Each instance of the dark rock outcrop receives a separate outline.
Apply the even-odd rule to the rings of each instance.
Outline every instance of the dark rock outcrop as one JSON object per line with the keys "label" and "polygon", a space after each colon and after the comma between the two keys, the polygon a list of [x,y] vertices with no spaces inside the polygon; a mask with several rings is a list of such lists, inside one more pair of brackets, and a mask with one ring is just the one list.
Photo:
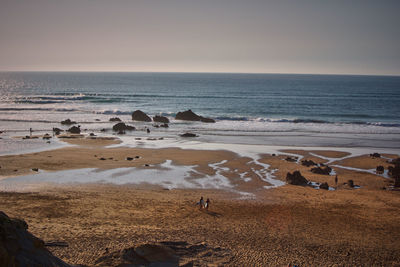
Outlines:
{"label": "dark rock outcrop", "polygon": [[396,158],[398,159],[393,159],[390,163],[395,165],[393,167],[391,166],[388,167],[388,173],[390,177],[394,179],[394,187],[400,187],[400,158]]}
{"label": "dark rock outcrop", "polygon": [[320,189],[329,190],[329,186],[327,182],[325,182],[319,185],[319,187]]}
{"label": "dark rock outcrop", "polygon": [[63,125],[70,125],[75,124],[78,122],[72,121],[69,119],[65,119],[67,120],[61,121],[62,126]]}
{"label": "dark rock outcrop", "polygon": [[168,118],[163,116],[162,116],[157,115],[153,117],[153,121],[156,122],[164,123],[168,123],[170,122]]}
{"label": "dark rock outcrop", "polygon": [[208,123],[214,123],[215,121],[214,119],[208,118],[203,117],[196,114],[192,111],[189,108],[189,110],[182,112],[178,112],[175,118],[175,119],[179,120],[196,121],[200,121]]}
{"label": "dark rock outcrop", "polygon": [[316,166],[318,164],[316,163],[311,160],[302,160],[301,163],[302,165],[308,167],[312,166]]}
{"label": "dark rock outcrop", "polygon": [[288,157],[285,158],[286,161],[291,162],[296,162],[297,160],[297,158],[288,156]]}
{"label": "dark rock outcrop", "polygon": [[73,134],[80,134],[81,132],[80,126],[73,126],[66,131],[69,132]]}
{"label": "dark rock outcrop", "polygon": [[376,173],[380,174],[384,173],[384,167],[380,165],[376,167]]}
{"label": "dark rock outcrop", "polygon": [[112,122],[121,121],[121,119],[117,117],[112,117],[114,118],[110,118],[109,121]]}
{"label": "dark rock outcrop", "polygon": [[378,153],[373,153],[369,155],[371,156],[370,157],[376,158],[380,158],[382,156]]}
{"label": "dark rock outcrop", "polygon": [[119,132],[123,132],[127,130],[130,131],[132,131],[136,129],[134,126],[126,125],[125,123],[119,122],[121,123],[118,123],[113,126],[113,130]]}
{"label": "dark rock outcrop", "polygon": [[329,166],[326,166],[322,168],[320,167],[316,167],[311,169],[311,172],[318,174],[324,175],[328,175],[330,174],[332,170]]}
{"label": "dark rock outcrop", "polygon": [[197,135],[192,133],[185,133],[180,135],[182,137],[197,137]]}
{"label": "dark rock outcrop", "polygon": [[175,254],[173,250],[165,246],[156,244],[146,244],[137,247],[133,247],[113,252],[99,258],[95,263],[96,265],[101,266],[141,266],[148,267],[152,266],[179,267],[179,257]]}
{"label": "dark rock outcrop", "polygon": [[132,113],[132,120],[138,121],[151,122],[152,120],[149,116],[140,110],[137,110]]}
{"label": "dark rock outcrop", "polygon": [[44,241],[34,236],[26,230],[29,228],[25,221],[17,219],[10,219],[5,213],[0,211],[0,266],[35,266],[52,267],[56,266],[65,267],[69,267],[69,265],[53,255],[45,247]]}
{"label": "dark rock outcrop", "polygon": [[308,180],[304,177],[301,175],[300,171],[294,171],[293,174],[289,172],[287,173],[286,180],[287,183],[293,185],[299,185],[304,186],[308,185]]}
{"label": "dark rock outcrop", "polygon": [[215,120],[210,118],[201,117],[200,121],[202,122],[209,123],[215,123]]}

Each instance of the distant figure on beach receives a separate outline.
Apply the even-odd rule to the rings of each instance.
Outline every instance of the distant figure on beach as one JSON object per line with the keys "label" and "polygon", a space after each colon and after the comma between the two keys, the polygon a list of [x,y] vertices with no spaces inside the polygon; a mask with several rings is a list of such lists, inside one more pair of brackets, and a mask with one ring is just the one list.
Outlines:
{"label": "distant figure on beach", "polygon": [[199,209],[203,209],[204,205],[204,201],[203,196],[201,196],[200,200],[198,204],[199,204]]}
{"label": "distant figure on beach", "polygon": [[336,174],[335,179],[335,183],[337,187],[338,181],[338,176]]}
{"label": "distant figure on beach", "polygon": [[30,136],[32,136],[32,132],[33,132],[32,128],[29,129],[30,133]]}
{"label": "distant figure on beach", "polygon": [[210,200],[208,197],[205,204],[205,209],[208,210],[210,204]]}
{"label": "distant figure on beach", "polygon": [[150,133],[150,129],[148,127],[147,129],[147,133]]}

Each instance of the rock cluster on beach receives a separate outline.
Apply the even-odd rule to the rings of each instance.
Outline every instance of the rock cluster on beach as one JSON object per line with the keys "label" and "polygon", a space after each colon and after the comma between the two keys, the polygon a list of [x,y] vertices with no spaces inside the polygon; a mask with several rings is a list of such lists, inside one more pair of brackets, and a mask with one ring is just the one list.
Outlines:
{"label": "rock cluster on beach", "polygon": [[315,167],[311,169],[311,172],[318,174],[324,175],[328,175],[330,174],[332,170],[329,166],[324,166],[326,167]]}
{"label": "rock cluster on beach", "polygon": [[56,257],[46,249],[44,241],[36,237],[27,231],[28,227],[27,223],[22,220],[9,218],[5,213],[0,211],[0,266],[34,266],[53,267],[53,266],[66,267],[71,266],[60,259]]}
{"label": "rock cluster on beach", "polygon": [[308,167],[312,166],[316,166],[318,164],[311,160],[302,160],[301,163],[302,165]]}
{"label": "rock cluster on beach", "polygon": [[288,172],[286,178],[287,183],[293,185],[299,185],[304,186],[308,185],[309,182],[308,181],[305,177],[301,175],[300,171],[295,171],[292,173]]}

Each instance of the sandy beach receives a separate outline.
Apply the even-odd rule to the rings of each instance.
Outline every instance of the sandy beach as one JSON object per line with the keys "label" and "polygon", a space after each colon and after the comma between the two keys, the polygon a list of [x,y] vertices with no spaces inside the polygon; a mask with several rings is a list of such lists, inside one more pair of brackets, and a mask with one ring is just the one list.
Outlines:
{"label": "sandy beach", "polygon": [[[11,217],[23,218],[28,224],[30,232],[46,241],[60,241],[68,243],[68,247],[48,247],[54,254],[70,264],[103,265],[96,260],[109,252],[148,243],[162,243],[176,250],[180,258],[180,265],[193,266],[286,266],[291,263],[303,266],[398,266],[400,230],[400,196],[398,191],[385,190],[393,180],[372,172],[378,165],[388,167],[387,161],[399,155],[389,154],[373,159],[369,155],[353,156],[345,151],[307,150],[283,150],[276,154],[263,154],[256,159],[225,150],[201,150],[174,148],[156,149],[107,146],[119,144],[119,139],[79,137],[63,139],[74,146],[28,154],[0,156],[1,185],[5,190],[0,193],[1,209]],[[109,181],[74,183],[51,183],[35,180],[35,186],[23,189],[28,180],[21,180],[19,193],[5,185],[24,176],[32,177],[85,168],[96,168],[99,172],[132,168],[137,172],[155,170],[163,171],[166,160],[171,162],[168,168],[191,166],[184,180],[191,181],[183,186],[177,184],[142,182],[118,185]],[[310,181],[320,183],[327,182],[332,190],[325,190],[285,184],[286,173],[298,170]],[[314,173],[300,163],[303,159],[334,166],[334,174],[324,175]],[[201,196],[212,199],[209,211],[201,210],[195,204]],[[360,189],[354,189],[345,184],[351,179]],[[123,177],[123,173],[113,172],[110,177]],[[207,182],[200,182],[203,176],[208,176]],[[338,185],[334,183],[338,174]]]}

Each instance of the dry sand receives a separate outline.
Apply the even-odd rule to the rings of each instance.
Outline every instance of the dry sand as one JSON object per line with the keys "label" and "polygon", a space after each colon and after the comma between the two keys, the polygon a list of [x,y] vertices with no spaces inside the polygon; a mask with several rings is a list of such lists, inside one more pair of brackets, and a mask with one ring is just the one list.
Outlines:
{"label": "dry sand", "polygon": [[[35,193],[0,192],[0,208],[10,216],[26,219],[31,232],[46,241],[66,241],[70,247],[56,247],[50,248],[55,255],[72,264],[94,265],[96,259],[105,253],[106,248],[111,251],[137,245],[142,243],[184,241],[190,245],[201,244],[205,248],[200,251],[187,251],[181,255],[181,265],[192,261],[195,266],[286,266],[290,262],[304,266],[400,266],[400,192],[383,190],[391,180],[371,173],[335,168],[339,181],[336,191],[317,190],[312,188],[288,185],[268,190],[261,188],[266,184],[251,170],[259,168],[252,160],[227,151],[201,151],[176,149],[103,148],[119,141],[96,139],[71,139],[70,142],[80,146],[29,154],[0,157],[0,175],[4,177],[29,173],[33,167],[51,171],[80,168],[96,168],[139,167],[145,164],[159,164],[170,158],[175,164],[188,165],[198,165],[198,170],[206,174],[216,172],[208,164],[228,160],[222,166],[230,169],[224,173],[238,189],[254,193],[256,199],[238,200],[239,195],[229,191],[202,189],[185,189],[165,190],[161,188],[139,185],[121,186],[100,184],[47,187]],[[318,182],[328,182],[330,186],[335,186],[334,176],[319,175],[310,172],[310,168],[294,162],[285,161],[286,155],[262,155],[260,162],[269,164],[278,179],[285,180],[286,172],[299,170],[307,179]],[[334,163],[368,170],[384,164],[385,159],[370,159],[368,155],[339,161]],[[309,153],[338,159],[347,156],[346,152],[324,151],[290,151],[318,162],[327,162]],[[212,200],[209,212],[199,210],[195,203],[201,195]],[[238,179],[237,172],[248,172],[253,181],[247,183]],[[343,184],[351,178],[361,189],[352,189]],[[141,158],[129,161],[125,158],[137,156]]]}

